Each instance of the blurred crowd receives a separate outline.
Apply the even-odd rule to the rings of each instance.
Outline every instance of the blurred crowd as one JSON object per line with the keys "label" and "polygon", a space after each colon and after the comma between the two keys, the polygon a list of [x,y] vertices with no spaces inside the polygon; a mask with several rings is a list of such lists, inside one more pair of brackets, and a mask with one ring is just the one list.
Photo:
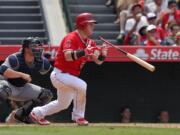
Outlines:
{"label": "blurred crowd", "polygon": [[106,6],[109,6],[114,5],[115,9],[115,11],[117,14],[117,21],[116,19],[114,23],[119,24],[120,28],[120,32],[117,38],[117,40],[119,44],[128,45],[132,45],[153,46],[158,46],[162,45],[167,46],[175,46],[180,45],[180,0],[107,0]]}

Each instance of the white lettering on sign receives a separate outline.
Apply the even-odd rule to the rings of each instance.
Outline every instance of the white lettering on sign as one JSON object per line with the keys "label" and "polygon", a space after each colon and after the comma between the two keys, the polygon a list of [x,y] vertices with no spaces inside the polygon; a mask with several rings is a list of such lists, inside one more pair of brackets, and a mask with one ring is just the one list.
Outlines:
{"label": "white lettering on sign", "polygon": [[160,60],[177,60],[178,59],[180,54],[179,53],[178,51],[173,51],[172,49],[166,50],[156,49],[152,49],[151,51],[151,55],[150,59],[153,60],[157,60],[155,59]]}

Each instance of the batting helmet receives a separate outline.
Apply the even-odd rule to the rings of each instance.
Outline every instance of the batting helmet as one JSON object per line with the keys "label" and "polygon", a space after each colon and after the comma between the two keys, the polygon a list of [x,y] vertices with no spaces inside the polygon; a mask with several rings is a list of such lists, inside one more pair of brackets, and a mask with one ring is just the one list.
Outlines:
{"label": "batting helmet", "polygon": [[76,27],[78,28],[83,26],[87,23],[97,23],[97,22],[94,17],[91,13],[83,13],[79,14],[76,18]]}

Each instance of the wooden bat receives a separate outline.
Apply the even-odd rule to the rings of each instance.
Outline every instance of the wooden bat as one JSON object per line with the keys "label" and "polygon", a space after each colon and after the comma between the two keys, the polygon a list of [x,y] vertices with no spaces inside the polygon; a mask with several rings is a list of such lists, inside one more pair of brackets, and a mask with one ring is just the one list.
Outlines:
{"label": "wooden bat", "polygon": [[127,52],[122,49],[117,47],[103,38],[103,37],[100,36],[99,39],[100,37],[100,41],[101,40],[107,44],[111,46],[119,51],[124,54],[130,59],[143,67],[152,72],[156,71],[155,70],[155,66],[154,66],[147,62],[139,58],[138,57]]}

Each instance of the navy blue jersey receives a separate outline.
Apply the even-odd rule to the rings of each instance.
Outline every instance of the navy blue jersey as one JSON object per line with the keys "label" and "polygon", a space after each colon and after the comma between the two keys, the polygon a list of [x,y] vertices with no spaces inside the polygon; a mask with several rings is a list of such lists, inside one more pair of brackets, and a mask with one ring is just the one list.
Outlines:
{"label": "navy blue jersey", "polygon": [[[51,65],[47,59],[43,57],[40,61],[36,61],[35,59],[35,61],[31,63],[27,63],[25,60],[23,53],[19,52],[8,56],[5,61],[0,67],[0,71],[2,75],[8,67],[9,68],[10,68],[16,71],[22,72],[27,74],[32,75],[34,73],[38,72],[43,75],[49,72],[47,71],[50,71],[51,67]],[[23,86],[27,83],[26,80],[25,80],[21,78],[14,78],[9,79],[7,78],[8,81],[12,84],[18,87],[22,87]]]}

